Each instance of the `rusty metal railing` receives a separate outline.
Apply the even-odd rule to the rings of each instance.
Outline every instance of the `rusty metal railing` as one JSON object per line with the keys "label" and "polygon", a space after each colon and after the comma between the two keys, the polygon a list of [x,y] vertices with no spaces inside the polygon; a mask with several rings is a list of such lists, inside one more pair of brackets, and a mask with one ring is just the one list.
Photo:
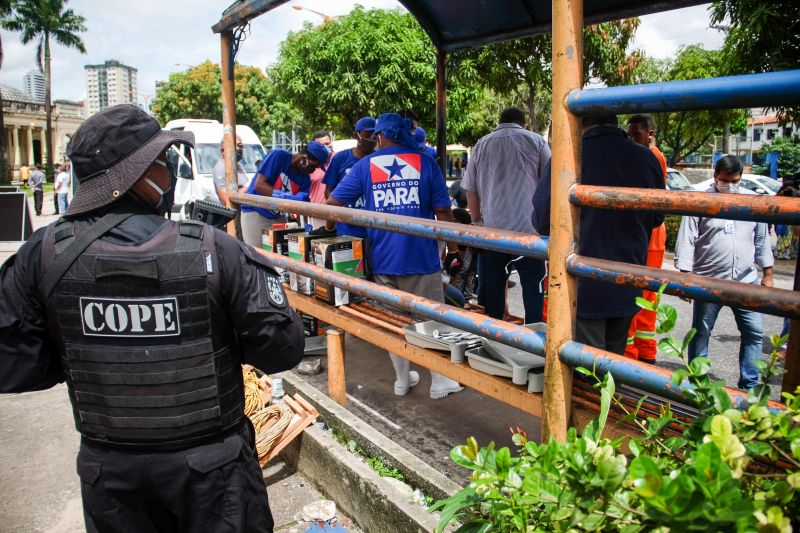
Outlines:
{"label": "rusty metal railing", "polygon": [[[520,233],[283,200],[237,193],[234,149],[235,120],[233,59],[241,39],[234,34],[253,18],[287,0],[252,0],[228,9],[213,30],[221,34],[224,137],[228,203],[242,203],[384,230],[455,242],[468,246],[550,260],[547,336],[509,324],[273,254],[275,265],[421,315],[537,353],[547,352],[541,437],[565,440],[569,420],[573,366],[597,366],[598,370],[611,372],[621,382],[670,399],[683,399],[668,378],[669,372],[574,342],[576,276],[652,289],[665,282],[669,293],[798,318],[800,309],[797,295],[786,290],[763,288],[575,255],[579,206],[620,209],[634,209],[794,224],[800,223],[800,206],[787,200],[698,194],[579,186],[581,130],[579,116],[604,114],[800,104],[800,70],[715,79],[583,90],[583,0],[552,0],[553,48],[552,142],[551,239]],[[440,166],[444,163],[445,125],[445,52],[437,48],[437,138],[440,149]],[[800,326],[793,319],[785,385],[800,381]],[[736,403],[743,400],[743,392],[726,389]]]}

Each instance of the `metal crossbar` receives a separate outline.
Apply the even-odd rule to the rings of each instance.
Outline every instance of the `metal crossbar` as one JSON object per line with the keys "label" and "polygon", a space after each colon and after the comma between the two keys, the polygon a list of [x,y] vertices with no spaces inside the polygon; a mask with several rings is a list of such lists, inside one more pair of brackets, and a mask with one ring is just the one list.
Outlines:
{"label": "metal crossbar", "polygon": [[278,211],[298,214],[383,230],[392,231],[438,240],[455,242],[463,245],[496,251],[513,255],[547,259],[548,241],[546,237],[519,232],[455,223],[437,221],[405,216],[373,212],[363,210],[288,200],[256,195],[237,193],[231,196],[231,202],[246,204]]}
{"label": "metal crossbar", "polygon": [[800,100],[800,70],[784,71],[702,79],[677,81],[592,89],[573,90],[567,97],[568,110],[578,116],[678,111],[765,107],[774,107],[786,105],[796,105]]}
{"label": "metal crossbar", "polygon": [[734,194],[710,194],[706,192],[686,192],[620,187],[594,186],[577,184],[570,189],[570,202],[576,206],[644,211],[663,212],[685,215],[796,225],[800,225],[800,199],[790,197]]}

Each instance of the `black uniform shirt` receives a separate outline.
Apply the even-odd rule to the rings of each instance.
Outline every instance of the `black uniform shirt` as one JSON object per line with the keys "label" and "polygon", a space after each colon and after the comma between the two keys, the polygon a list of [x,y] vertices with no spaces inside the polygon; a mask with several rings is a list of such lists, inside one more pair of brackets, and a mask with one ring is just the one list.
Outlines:
{"label": "black uniform shirt", "polygon": [[[241,360],[269,373],[290,369],[296,365],[303,356],[304,340],[301,320],[288,303],[276,273],[262,255],[219,230],[213,230],[220,271],[222,304],[237,335]],[[41,253],[46,227],[34,233],[15,255],[9,258],[0,269],[0,392],[21,392],[48,388],[64,380],[59,353],[49,335],[45,309],[39,291],[43,279]],[[137,245],[147,241],[172,222],[143,210],[105,234],[101,239],[123,245]],[[76,223],[94,223],[98,218],[94,216],[76,218]]]}

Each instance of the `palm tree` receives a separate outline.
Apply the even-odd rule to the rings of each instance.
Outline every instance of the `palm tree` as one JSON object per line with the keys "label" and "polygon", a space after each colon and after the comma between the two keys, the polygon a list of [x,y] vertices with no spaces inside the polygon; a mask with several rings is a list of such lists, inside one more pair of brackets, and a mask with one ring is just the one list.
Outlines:
{"label": "palm tree", "polygon": [[86,31],[85,18],[76,14],[70,9],[65,9],[66,0],[14,0],[12,6],[13,12],[11,16],[2,20],[2,27],[8,30],[21,32],[20,41],[25,44],[38,39],[36,61],[45,78],[46,145],[48,174],[52,172],[53,163],[51,84],[51,54],[50,45],[51,39],[66,47],[74,48],[85,54],[86,50],[83,42],[77,33]]}
{"label": "palm tree", "polygon": [[[11,176],[8,166],[7,152],[5,142],[6,138],[5,134],[4,119],[2,110],[3,106],[2,95],[0,92],[0,133],[2,133],[0,136],[0,184],[9,184],[11,180]],[[11,11],[11,0],[0,0],[0,20],[4,19]],[[3,57],[3,52],[2,41],[0,38],[0,68],[2,67]]]}

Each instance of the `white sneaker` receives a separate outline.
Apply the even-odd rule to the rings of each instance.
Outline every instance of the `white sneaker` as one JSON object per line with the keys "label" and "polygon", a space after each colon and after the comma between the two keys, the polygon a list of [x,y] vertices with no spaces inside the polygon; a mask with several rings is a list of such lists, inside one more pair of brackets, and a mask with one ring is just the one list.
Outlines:
{"label": "white sneaker", "polygon": [[412,387],[416,386],[419,382],[419,376],[418,372],[414,371],[409,371],[407,384],[404,387],[400,380],[396,380],[394,384],[394,392],[396,395],[403,396],[407,394]]}

